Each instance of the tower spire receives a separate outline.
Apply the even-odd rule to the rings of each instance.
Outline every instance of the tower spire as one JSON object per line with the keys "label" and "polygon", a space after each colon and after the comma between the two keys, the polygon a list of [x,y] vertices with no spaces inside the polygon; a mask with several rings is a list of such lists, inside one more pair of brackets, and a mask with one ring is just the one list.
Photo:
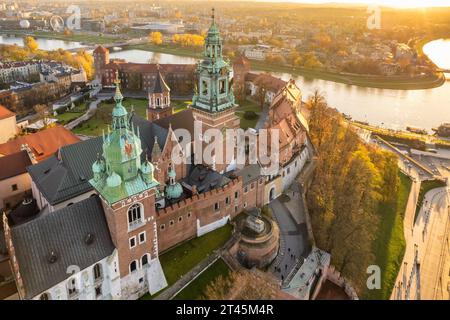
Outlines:
{"label": "tower spire", "polygon": [[212,11],[212,17],[211,15],[212,19],[212,25],[216,24],[215,23],[215,9],[213,6]]}

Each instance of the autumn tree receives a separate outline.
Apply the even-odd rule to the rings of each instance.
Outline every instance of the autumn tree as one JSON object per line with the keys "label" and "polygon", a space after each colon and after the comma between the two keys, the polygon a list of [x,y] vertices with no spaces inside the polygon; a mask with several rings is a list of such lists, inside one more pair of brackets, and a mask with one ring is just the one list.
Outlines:
{"label": "autumn tree", "polygon": [[34,38],[30,36],[27,36],[23,38],[24,45],[29,51],[33,52],[37,51],[37,50],[39,46],[35,39]]}
{"label": "autumn tree", "polygon": [[149,35],[149,39],[150,43],[157,45],[161,45],[163,42],[163,36],[161,32],[151,32]]}
{"label": "autumn tree", "polygon": [[174,34],[172,38],[172,42],[177,45],[192,47],[200,47],[204,45],[205,37],[201,35],[191,34]]}
{"label": "autumn tree", "polygon": [[341,114],[336,110],[329,108],[323,96],[317,90],[309,99],[307,104],[310,110],[310,132],[311,138],[317,149],[318,156],[312,184],[308,191],[307,200],[314,234],[317,245],[330,253],[332,257],[332,263],[344,276],[348,277],[361,292],[366,279],[366,268],[375,262],[373,246],[380,221],[379,206],[382,201],[392,201],[396,199],[399,181],[397,177],[398,173],[396,156],[389,152],[377,149],[363,143],[351,126],[344,122]]}
{"label": "autumn tree", "polygon": [[258,274],[257,271],[241,270],[243,271],[237,271],[231,272],[227,277],[220,276],[214,281],[208,285],[205,291],[205,298],[209,300],[262,300],[275,299],[277,296],[278,288],[275,281],[261,274]]}

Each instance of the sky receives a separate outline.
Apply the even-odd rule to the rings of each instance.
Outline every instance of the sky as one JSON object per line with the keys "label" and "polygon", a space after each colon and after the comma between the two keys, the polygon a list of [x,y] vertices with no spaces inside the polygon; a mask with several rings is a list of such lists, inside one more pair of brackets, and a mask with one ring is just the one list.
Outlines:
{"label": "sky", "polygon": [[388,6],[395,7],[431,7],[437,7],[442,6],[450,7],[450,0],[267,0],[265,1],[278,2],[287,2],[310,3],[343,3],[341,4],[350,3],[356,3],[371,4]]}

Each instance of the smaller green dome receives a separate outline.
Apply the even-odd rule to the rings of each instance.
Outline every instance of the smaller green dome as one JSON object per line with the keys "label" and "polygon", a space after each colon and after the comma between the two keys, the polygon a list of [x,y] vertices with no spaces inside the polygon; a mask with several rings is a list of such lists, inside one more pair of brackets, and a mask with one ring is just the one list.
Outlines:
{"label": "smaller green dome", "polygon": [[93,164],[92,166],[92,170],[94,174],[96,174],[100,173],[104,171],[104,162],[100,160],[96,160]]}
{"label": "smaller green dome", "polygon": [[147,160],[142,164],[141,168],[141,172],[145,175],[149,175],[153,173],[154,171],[154,167],[152,163]]}
{"label": "smaller green dome", "polygon": [[112,114],[113,117],[123,117],[127,115],[128,113],[124,106],[120,103],[117,103],[113,109]]}
{"label": "smaller green dome", "polygon": [[117,187],[121,185],[122,181],[121,177],[116,173],[113,171],[108,177],[106,181],[108,187],[112,188]]}
{"label": "smaller green dome", "polygon": [[172,185],[169,185],[165,187],[165,193],[167,198],[170,199],[177,199],[182,195],[183,191],[183,189],[180,183],[176,183]]}

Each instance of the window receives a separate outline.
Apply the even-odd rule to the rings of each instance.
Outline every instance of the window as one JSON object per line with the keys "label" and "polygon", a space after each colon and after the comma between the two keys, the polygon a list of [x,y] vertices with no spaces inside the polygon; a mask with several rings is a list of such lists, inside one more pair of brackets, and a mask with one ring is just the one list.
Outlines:
{"label": "window", "polygon": [[96,264],[93,269],[94,277],[94,281],[97,281],[102,279],[102,269],[100,264]]}
{"label": "window", "polygon": [[171,219],[169,223],[170,225],[171,227],[174,223],[173,219],[172,221]]}
{"label": "window", "polygon": [[14,184],[11,186],[12,190],[13,191],[17,191],[18,189],[18,188],[17,184]]}
{"label": "window", "polygon": [[244,193],[247,193],[248,191],[248,187],[247,185],[244,189]]}
{"label": "window", "polygon": [[226,92],[225,81],[226,80],[223,80],[219,81],[219,92],[220,94],[224,94]]}
{"label": "window", "polygon": [[136,245],[136,237],[133,237],[129,239],[129,243],[130,249],[135,247]]}
{"label": "window", "polygon": [[165,224],[161,224],[160,226],[160,230],[164,230],[165,228]]}
{"label": "window", "polygon": [[70,278],[67,284],[67,288],[69,297],[72,297],[77,294],[78,290],[77,292],[76,283],[76,279],[74,278]]}
{"label": "window", "polygon": [[145,243],[146,239],[146,235],[145,230],[143,233],[142,231],[139,235],[139,244]]}
{"label": "window", "polygon": [[136,261],[132,261],[130,264],[130,271],[131,273],[137,270],[137,265]]}
{"label": "window", "polygon": [[226,197],[225,201],[227,206],[228,205],[230,204],[230,197]]}
{"label": "window", "polygon": [[208,84],[206,80],[203,80],[202,83],[202,95],[206,96],[207,94],[208,96]]}
{"label": "window", "polygon": [[191,213],[190,211],[187,215],[188,219],[189,218],[191,217]]}
{"label": "window", "polygon": [[95,287],[95,291],[96,297],[98,297],[102,295],[102,292],[101,285],[99,285]]}
{"label": "window", "polygon": [[143,221],[142,220],[141,205],[137,203],[135,204],[133,204],[128,210],[128,217],[129,229],[135,228],[140,225]]}
{"label": "window", "polygon": [[236,213],[238,210],[238,206],[236,204],[234,210]]}
{"label": "window", "polygon": [[144,266],[148,264],[148,256],[146,253],[143,257],[142,255],[141,261],[141,265]]}
{"label": "window", "polygon": [[44,293],[40,296],[40,300],[50,300],[49,294],[48,293]]}
{"label": "window", "polygon": [[251,189],[254,189],[255,186],[253,182],[251,185]]}
{"label": "window", "polygon": [[181,222],[183,218],[181,215],[178,219],[178,222]]}
{"label": "window", "polygon": [[246,208],[247,206],[247,202],[244,202],[243,207]]}
{"label": "window", "polygon": [[239,192],[237,190],[235,193],[235,198],[236,200],[239,196]]}
{"label": "window", "polygon": [[290,172],[290,168],[287,168],[287,173],[289,176]]}
{"label": "window", "polygon": [[219,211],[220,207],[218,202],[216,202],[214,206],[215,211]]}

